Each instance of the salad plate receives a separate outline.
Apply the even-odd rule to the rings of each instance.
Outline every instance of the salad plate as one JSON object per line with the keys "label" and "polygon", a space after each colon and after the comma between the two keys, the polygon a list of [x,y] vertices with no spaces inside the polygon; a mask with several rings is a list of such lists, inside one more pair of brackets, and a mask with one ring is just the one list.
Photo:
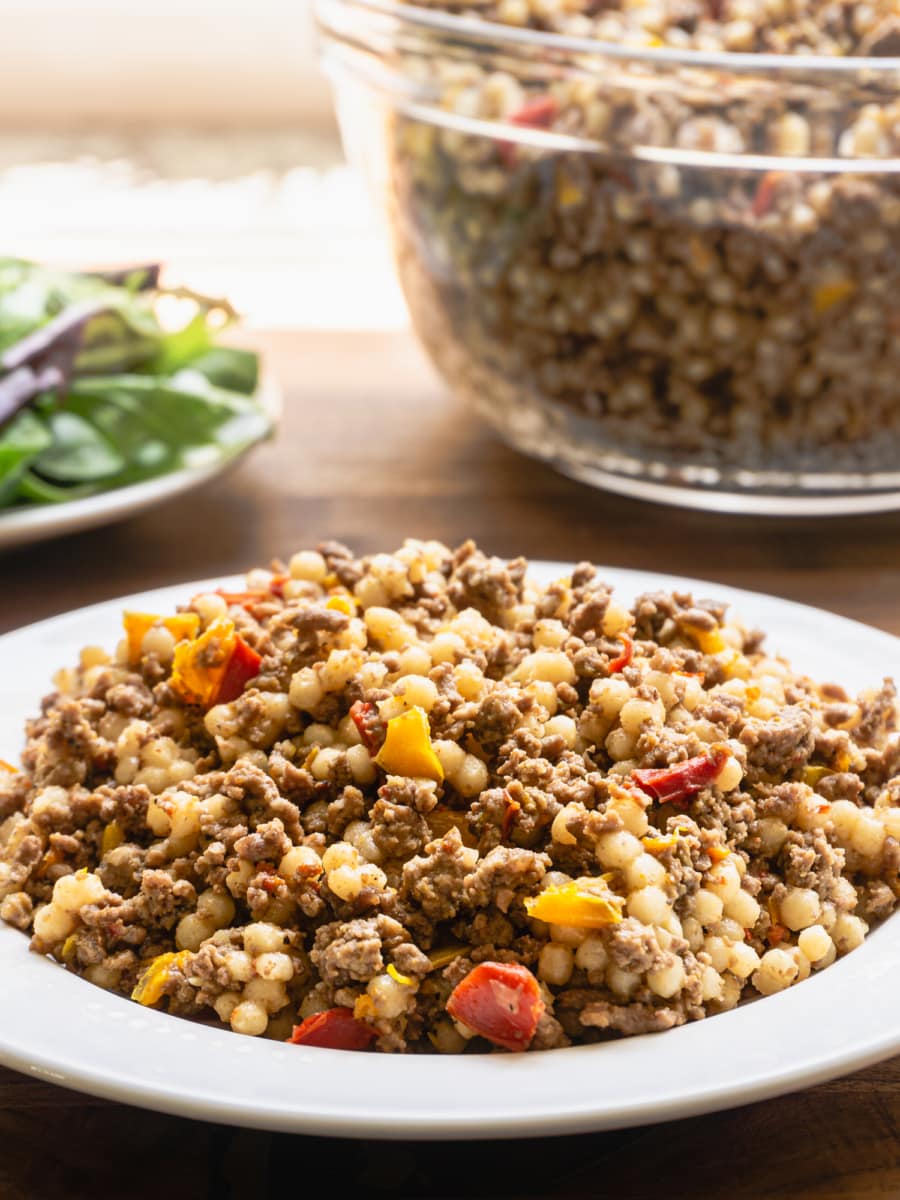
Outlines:
{"label": "salad plate", "polygon": [[84,529],[126,516],[199,485],[232,466],[249,449],[272,434],[280,408],[277,391],[255,352],[234,344],[225,336],[240,318],[229,301],[163,281],[160,263],[105,270],[74,271],[0,256],[0,549]]}
{"label": "salad plate", "polygon": [[128,518],[204,485],[232,469],[256,446],[262,443],[278,423],[282,410],[282,393],[274,377],[264,375],[255,394],[260,410],[268,420],[269,428],[238,448],[233,454],[179,467],[168,473],[92,495],[51,504],[19,506],[0,510],[0,552],[64,535],[85,531]]}

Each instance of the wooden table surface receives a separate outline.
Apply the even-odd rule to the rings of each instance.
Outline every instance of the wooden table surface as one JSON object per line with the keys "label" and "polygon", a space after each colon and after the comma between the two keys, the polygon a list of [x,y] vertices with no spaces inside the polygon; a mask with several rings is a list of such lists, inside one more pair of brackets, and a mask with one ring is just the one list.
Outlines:
{"label": "wooden table surface", "polygon": [[[472,535],[488,552],[612,564],[696,576],[813,603],[900,634],[900,514],[824,521],[725,517],[667,509],[589,490],[517,455],[450,399],[407,334],[276,334],[254,338],[284,386],[286,407],[279,435],[221,481],[118,525],[0,556],[0,632],[74,607],[145,588],[242,570],[326,538],[339,538],[360,552],[395,548],[405,536],[436,537],[452,544]],[[0,1069],[0,1200],[128,1197],[157,1200],[281,1196],[285,1185],[308,1188],[317,1162],[336,1153],[343,1183],[338,1195],[517,1197],[702,1197],[706,1200],[778,1197],[800,1200],[900,1196],[900,1058],[814,1089],[723,1113],[619,1132],[516,1142],[426,1143],[307,1138],[211,1125],[107,1103]],[[848,1021],[865,1021],[865,997]]]}

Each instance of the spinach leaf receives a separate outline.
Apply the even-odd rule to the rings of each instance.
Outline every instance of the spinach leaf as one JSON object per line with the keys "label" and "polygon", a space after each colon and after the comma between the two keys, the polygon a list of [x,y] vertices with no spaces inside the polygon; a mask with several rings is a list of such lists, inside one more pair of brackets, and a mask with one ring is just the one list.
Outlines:
{"label": "spinach leaf", "polygon": [[8,501],[16,495],[21,480],[27,468],[52,442],[52,435],[42,420],[29,411],[22,411],[0,433],[0,504]]}
{"label": "spinach leaf", "polygon": [[237,348],[227,347],[212,347],[204,354],[190,361],[191,370],[201,373],[211,383],[221,388],[247,395],[253,394],[259,385],[259,358],[257,354]]}
{"label": "spinach leaf", "polygon": [[58,410],[48,415],[47,420],[53,443],[40,453],[33,465],[38,474],[58,483],[82,483],[103,480],[120,472],[125,466],[125,461],[109,440],[83,418],[68,410]]}

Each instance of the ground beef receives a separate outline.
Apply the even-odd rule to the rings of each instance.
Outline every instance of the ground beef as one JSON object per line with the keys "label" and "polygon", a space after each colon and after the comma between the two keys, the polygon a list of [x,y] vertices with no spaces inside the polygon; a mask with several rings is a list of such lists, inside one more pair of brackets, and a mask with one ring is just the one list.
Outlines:
{"label": "ground beef", "polygon": [[657,1007],[643,1003],[616,1004],[605,1000],[588,1000],[578,1013],[581,1026],[612,1031],[627,1035],[657,1032],[668,1029],[683,1023],[685,1017],[670,1007],[664,1006]]}
{"label": "ground beef", "polygon": [[335,987],[355,981],[367,981],[384,970],[395,948],[409,944],[406,932],[398,922],[384,915],[354,920],[345,923],[321,926],[317,932],[310,958],[323,980]]}
{"label": "ground beef", "polygon": [[403,867],[400,898],[413,900],[431,921],[443,921],[455,916],[462,901],[463,882],[469,874],[469,859],[458,830],[454,828],[438,841],[428,844],[425,854],[408,860]]}
{"label": "ground beef", "polygon": [[897,725],[897,696],[896,687],[892,680],[885,679],[878,693],[872,699],[863,702],[861,718],[854,731],[855,740],[863,745],[871,745],[881,742],[888,733],[893,731]]}
{"label": "ground beef", "polygon": [[418,855],[430,838],[430,831],[427,821],[415,807],[394,800],[386,785],[373,806],[370,814],[372,837],[385,859],[410,859]]}
{"label": "ground beef", "polygon": [[113,760],[113,747],[97,734],[89,718],[97,716],[103,707],[99,702],[87,701],[77,702],[57,696],[50,698],[45,716],[28,726],[29,742],[22,756],[23,766],[28,770],[35,785],[55,785],[65,787],[90,782],[94,774],[108,769]]}
{"label": "ground beef", "polygon": [[285,836],[283,822],[276,818],[269,822],[258,825],[254,831],[238,839],[235,843],[234,848],[240,858],[255,863],[263,861],[278,862],[291,847],[290,839]]}
{"label": "ground beef", "polygon": [[776,718],[769,720],[750,718],[741,730],[740,740],[748,749],[748,763],[771,774],[785,774],[805,764],[811,756],[815,742],[812,715],[804,709],[794,706],[785,706]]}
{"label": "ground beef", "polygon": [[492,623],[504,625],[504,613],[520,601],[522,581],[526,564],[522,558],[506,564],[502,560],[489,558],[468,541],[454,554],[453,571],[447,583],[447,595],[457,609],[475,608]]}
{"label": "ground beef", "polygon": [[515,847],[497,846],[478,862],[474,871],[463,880],[463,901],[468,908],[482,909],[492,905],[507,913],[516,900],[526,894],[531,894],[550,866],[550,861],[547,855]]}

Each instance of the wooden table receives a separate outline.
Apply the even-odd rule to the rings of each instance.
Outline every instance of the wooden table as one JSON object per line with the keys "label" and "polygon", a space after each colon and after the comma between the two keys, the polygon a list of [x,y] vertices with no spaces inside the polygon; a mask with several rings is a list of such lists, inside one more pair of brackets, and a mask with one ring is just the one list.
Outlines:
{"label": "wooden table", "polygon": [[[470,535],[493,554],[595,561],[707,578],[814,603],[900,634],[900,514],[821,522],[723,517],[661,508],[589,490],[515,454],[450,399],[406,335],[277,333],[256,338],[285,388],[286,408],[280,435],[220,482],[117,526],[18,551],[0,558],[0,631],[108,597],[168,583],[230,573],[333,537],[362,552],[394,548],[407,535],[439,538],[453,544]],[[464,1145],[313,1139],[222,1127],[169,1117],[85,1097],[0,1069],[0,1197],[4,1200],[63,1198],[281,1197],[285,1184],[308,1189],[317,1158],[335,1154],[349,1195],[510,1197],[701,1197],[705,1200],[784,1197],[794,1200],[900,1196],[900,1057],[875,1068],[789,1097],[723,1113],[627,1131],[522,1142],[475,1142]],[[865,1021],[865,1000],[848,1019]]]}

